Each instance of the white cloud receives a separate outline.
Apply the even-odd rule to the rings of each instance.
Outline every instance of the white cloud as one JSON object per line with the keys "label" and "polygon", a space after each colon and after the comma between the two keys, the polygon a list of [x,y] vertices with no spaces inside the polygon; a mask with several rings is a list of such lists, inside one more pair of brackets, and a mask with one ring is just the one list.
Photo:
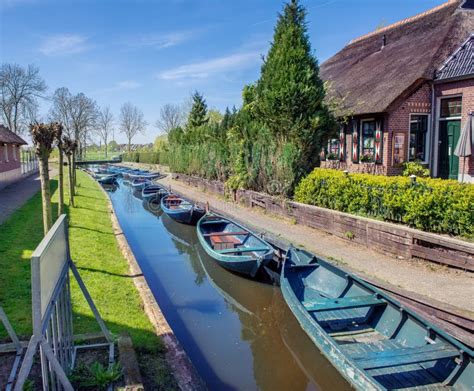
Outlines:
{"label": "white cloud", "polygon": [[178,31],[180,32],[164,33],[160,34],[160,33],[147,34],[136,37],[132,39],[127,42],[129,46],[135,47],[139,48],[150,47],[157,49],[162,49],[178,45],[191,39],[196,36],[197,32],[195,31]]}
{"label": "white cloud", "polygon": [[258,51],[249,51],[247,52],[239,52],[226,56],[215,58],[210,60],[183,65],[162,72],[157,75],[159,79],[168,80],[173,80],[193,78],[206,78],[211,75],[215,74],[244,69],[254,66],[261,59]]}
{"label": "white cloud", "polygon": [[39,50],[43,55],[50,56],[57,56],[80,53],[84,51],[88,48],[87,43],[87,38],[81,35],[77,34],[59,34],[47,38],[40,44]]}

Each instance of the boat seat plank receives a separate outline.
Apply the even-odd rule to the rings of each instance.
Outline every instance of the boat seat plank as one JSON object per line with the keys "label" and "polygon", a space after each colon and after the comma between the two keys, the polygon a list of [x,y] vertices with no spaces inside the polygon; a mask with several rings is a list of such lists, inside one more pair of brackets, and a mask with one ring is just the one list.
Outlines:
{"label": "boat seat plank", "polygon": [[209,233],[203,234],[204,237],[219,236],[224,236],[241,235],[247,235],[250,233],[246,231],[237,231],[233,232],[229,231],[227,232],[219,232]]}
{"label": "boat seat plank", "polygon": [[319,267],[320,265],[316,263],[311,263],[307,264],[298,264],[289,266],[289,269],[292,270],[297,269],[314,268]]}
{"label": "boat seat plank", "polygon": [[202,225],[206,225],[221,224],[226,223],[228,224],[229,222],[225,220],[219,220],[215,219],[217,220],[210,220],[204,221],[200,224]]}
{"label": "boat seat plank", "polygon": [[230,249],[226,249],[218,251],[221,254],[228,254],[244,252],[253,252],[262,251],[266,251],[270,250],[268,248],[260,247],[238,247],[236,248]]}
{"label": "boat seat plank", "polygon": [[334,299],[327,299],[323,301],[311,302],[303,302],[304,307],[308,311],[325,311],[347,309],[376,306],[386,304],[386,300],[380,299],[373,295],[368,295],[364,296],[347,297]]}
{"label": "boat seat plank", "polygon": [[451,346],[439,343],[434,344],[428,344],[422,346],[389,350],[370,352],[350,357],[356,361],[358,365],[367,370],[371,369],[389,367],[419,363],[438,360],[448,358],[453,358],[459,356],[460,352],[458,350]]}

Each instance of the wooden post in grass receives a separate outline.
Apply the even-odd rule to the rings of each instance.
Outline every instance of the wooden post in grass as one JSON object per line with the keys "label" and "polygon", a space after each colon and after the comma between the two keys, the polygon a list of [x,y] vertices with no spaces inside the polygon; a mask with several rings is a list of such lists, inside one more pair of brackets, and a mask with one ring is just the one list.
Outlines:
{"label": "wooden post in grass", "polygon": [[34,123],[30,125],[30,131],[35,150],[35,153],[39,161],[39,167],[41,186],[42,202],[44,235],[48,232],[52,225],[51,193],[50,189],[49,170],[48,160],[53,147],[55,135],[53,124]]}
{"label": "wooden post in grass", "polygon": [[69,189],[69,202],[70,206],[74,207],[74,189],[73,166],[72,162],[75,148],[74,144],[76,143],[68,137],[63,137],[63,149],[65,154],[68,161],[68,167]]}
{"label": "wooden post in grass", "polygon": [[59,190],[58,211],[58,217],[63,214],[64,198],[64,187],[63,164],[63,145],[62,138],[63,126],[59,123],[55,123],[54,126],[55,135],[55,139],[58,150],[58,161],[59,167],[58,184]]}

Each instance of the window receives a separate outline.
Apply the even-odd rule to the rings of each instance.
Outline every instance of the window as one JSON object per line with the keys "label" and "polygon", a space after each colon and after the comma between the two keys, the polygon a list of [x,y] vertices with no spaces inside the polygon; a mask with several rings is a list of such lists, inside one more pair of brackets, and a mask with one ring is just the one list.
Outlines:
{"label": "window", "polygon": [[337,160],[339,157],[339,139],[330,139],[328,143],[328,154],[327,158],[330,160]]}
{"label": "window", "polygon": [[461,116],[462,108],[462,98],[460,97],[455,97],[451,98],[446,98],[441,100],[441,109],[440,116],[441,118],[454,117],[459,117]]}
{"label": "window", "polygon": [[8,154],[8,144],[4,144],[4,148],[3,146],[4,152],[4,161],[7,162],[9,161]]}
{"label": "window", "polygon": [[409,147],[409,152],[408,156],[410,161],[417,160],[426,161],[427,155],[426,156],[427,144],[428,116],[428,115],[412,115],[410,119]]}
{"label": "window", "polygon": [[376,126],[375,121],[371,120],[369,121],[362,121],[362,152],[361,161],[370,162],[374,162],[375,133]]}

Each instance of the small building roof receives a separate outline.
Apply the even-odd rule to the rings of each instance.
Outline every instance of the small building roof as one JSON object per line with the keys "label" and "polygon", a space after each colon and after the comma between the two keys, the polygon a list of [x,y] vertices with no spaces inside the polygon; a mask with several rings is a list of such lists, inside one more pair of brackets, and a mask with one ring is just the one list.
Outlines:
{"label": "small building roof", "polygon": [[437,80],[442,80],[469,77],[474,77],[474,32],[448,59],[438,71],[436,77]]}
{"label": "small building roof", "polygon": [[21,137],[11,131],[6,127],[0,124],[0,143],[8,144],[12,144],[25,145],[27,144]]}
{"label": "small building roof", "polygon": [[436,71],[446,59],[474,30],[474,11],[465,5],[464,0],[451,0],[439,6],[420,14],[385,27],[353,40],[339,52],[321,65],[320,72],[322,79],[329,83],[329,94],[342,101],[343,109],[350,114],[364,114],[386,112],[394,101],[401,97],[408,96],[424,81],[433,79]]}

